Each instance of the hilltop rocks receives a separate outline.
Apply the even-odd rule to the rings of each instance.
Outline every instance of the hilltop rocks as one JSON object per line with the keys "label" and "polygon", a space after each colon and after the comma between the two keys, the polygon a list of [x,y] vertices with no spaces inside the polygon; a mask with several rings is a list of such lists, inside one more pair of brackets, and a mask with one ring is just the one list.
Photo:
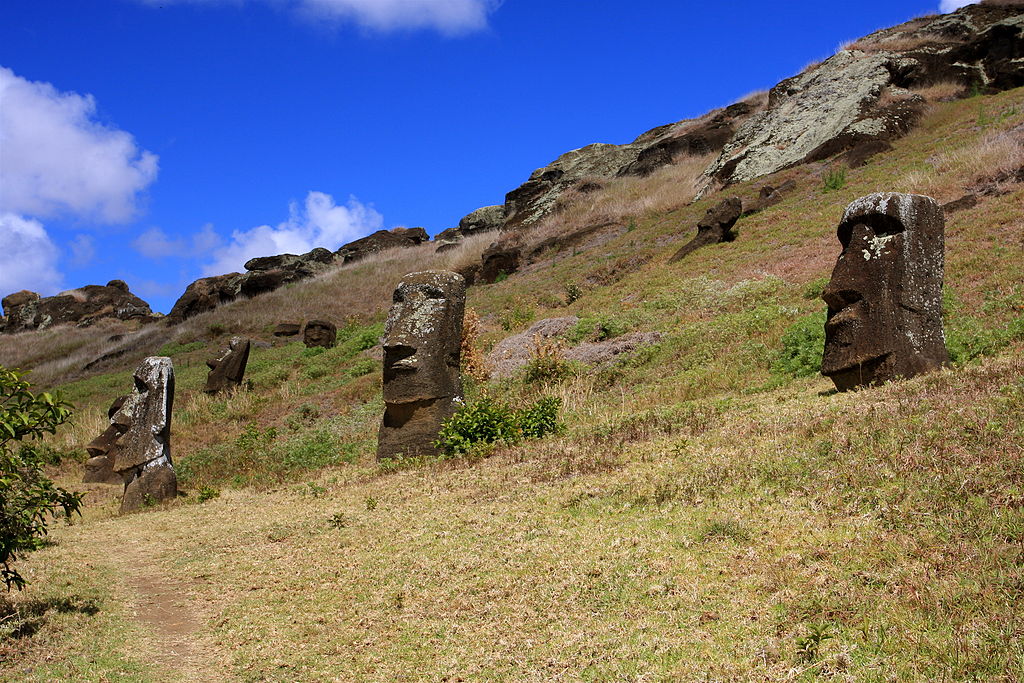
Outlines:
{"label": "hilltop rocks", "polygon": [[2,304],[7,321],[2,330],[7,333],[46,328],[53,325],[73,323],[81,327],[88,326],[101,319],[112,318],[123,320],[135,320],[145,323],[158,319],[145,301],[132,294],[123,280],[112,280],[106,285],[88,285],[81,288],[67,291],[51,297],[41,297],[37,293],[25,290],[3,297]]}
{"label": "hilltop rocks", "polygon": [[754,106],[746,102],[739,102],[695,121],[685,121],[654,129],[640,136],[632,144],[641,148],[636,159],[619,170],[617,176],[630,175],[647,176],[663,166],[670,165],[681,155],[702,156],[721,150],[736,132],[736,126],[754,111]]}
{"label": "hilltop rocks", "polygon": [[888,141],[907,133],[923,111],[923,99],[907,89],[948,80],[995,91],[1024,85],[1024,16],[1017,7],[973,4],[949,15],[918,19],[901,26],[876,32],[799,75],[779,83],[770,91],[768,107],[745,123],[706,172],[705,193],[717,183],[732,183],[751,180],[800,163],[820,160],[848,150],[855,150],[847,160],[855,166],[873,154],[888,149]]}
{"label": "hilltop rocks", "polygon": [[434,240],[440,244],[438,251],[468,236],[496,230],[503,226],[505,215],[505,205],[493,205],[479,208],[462,218],[457,227],[445,230],[437,234]]}
{"label": "hilltop rocks", "polygon": [[462,401],[460,370],[461,343],[466,286],[462,276],[446,271],[426,271],[406,275],[395,290],[384,333],[383,392],[385,410],[379,432],[377,458],[382,459],[435,454],[437,450],[433,444],[443,421],[452,416]]}
{"label": "hilltop rocks", "polygon": [[98,436],[85,447],[90,457],[85,464],[83,483],[123,484],[122,478],[113,469],[119,439],[127,430],[130,425],[123,417],[121,420],[115,419],[128,396],[124,395],[114,400],[107,412],[109,423],[108,427]]}
{"label": "hilltop rocks", "polygon": [[303,339],[304,345],[308,348],[320,347],[325,348],[332,348],[336,345],[337,331],[336,325],[328,321],[318,320],[310,320],[305,325],[303,332]]}
{"label": "hilltop rocks", "polygon": [[114,457],[113,470],[120,475],[125,485],[121,508],[121,512],[129,512],[154,503],[173,498],[177,495],[177,483],[171,458],[170,439],[172,408],[174,393],[174,375],[171,359],[166,357],[148,357],[134,372],[135,389],[112,419],[126,429],[119,441]]}
{"label": "hilltop rocks", "polygon": [[347,244],[343,246],[335,253],[340,262],[349,263],[359,260],[371,254],[394,248],[405,248],[415,246],[429,238],[423,228],[396,228],[392,230],[380,230],[370,235]]}
{"label": "hilltop rocks", "polygon": [[669,259],[669,263],[677,262],[699,248],[711,244],[732,241],[735,237],[732,228],[743,212],[743,207],[741,199],[737,197],[731,197],[708,209],[705,215],[697,224],[697,234],[692,240],[682,247]]}
{"label": "hilltop rocks", "polygon": [[213,394],[236,388],[242,383],[250,351],[250,340],[240,337],[232,337],[229,342],[228,348],[218,357],[207,361],[207,365],[210,369],[203,392]]}
{"label": "hilltop rocks", "polygon": [[822,374],[830,377],[840,391],[913,376],[939,368],[950,360],[944,344],[942,321],[942,295],[944,248],[944,221],[942,208],[930,197],[893,193],[877,193],[857,199],[846,208],[837,233],[843,248],[829,283],[821,296],[828,306]]}

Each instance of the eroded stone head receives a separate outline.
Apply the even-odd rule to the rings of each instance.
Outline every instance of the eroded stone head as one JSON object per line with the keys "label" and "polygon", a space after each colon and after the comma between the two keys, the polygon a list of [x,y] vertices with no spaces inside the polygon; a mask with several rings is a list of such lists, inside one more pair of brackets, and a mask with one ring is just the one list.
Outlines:
{"label": "eroded stone head", "polygon": [[461,399],[460,356],[466,285],[462,275],[447,271],[425,271],[405,276],[394,292],[393,303],[386,323],[383,344],[383,390],[385,412],[379,436],[378,458],[434,453],[433,443],[442,422],[453,414]]}
{"label": "eroded stone head", "polygon": [[321,320],[311,320],[306,323],[303,333],[303,340],[306,347],[311,348],[317,347],[332,348],[336,345],[337,331],[337,327],[332,322]]}
{"label": "eroded stone head", "polygon": [[822,374],[830,377],[839,390],[876,384],[901,377],[909,377],[938,368],[949,361],[943,334],[941,312],[944,257],[944,222],[942,210],[934,200],[926,196],[894,193],[877,193],[857,199],[847,207],[837,232],[843,250],[838,259],[830,281],[822,296],[828,306]]}
{"label": "eroded stone head", "polygon": [[385,402],[404,402],[461,395],[459,372],[462,326],[465,302],[465,282],[461,275],[447,271],[427,271],[406,275],[393,293],[393,304],[386,323],[383,344],[384,354],[383,373]]}
{"label": "eroded stone head", "polygon": [[172,409],[174,393],[174,374],[171,359],[166,357],[145,358],[133,375],[135,389],[112,419],[111,422],[128,427],[119,442],[113,465],[114,471],[120,475],[125,484],[125,492],[121,509],[127,511],[139,508],[150,501],[155,502],[174,497],[177,491],[170,446]]}
{"label": "eroded stone head", "polygon": [[226,350],[218,357],[207,361],[207,365],[210,369],[204,389],[206,393],[213,394],[232,389],[240,385],[243,380],[251,345],[250,340],[242,337],[232,337]]}

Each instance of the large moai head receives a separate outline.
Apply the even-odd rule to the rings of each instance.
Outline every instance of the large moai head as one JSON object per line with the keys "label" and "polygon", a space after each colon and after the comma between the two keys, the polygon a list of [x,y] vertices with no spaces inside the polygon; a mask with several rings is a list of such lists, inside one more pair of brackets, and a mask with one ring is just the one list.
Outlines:
{"label": "large moai head", "polygon": [[171,359],[166,357],[145,358],[133,375],[135,388],[113,419],[129,427],[120,440],[112,467],[124,480],[125,490],[121,508],[122,512],[137,509],[151,502],[156,502],[175,497],[177,493],[176,479],[171,458],[171,421],[174,392],[174,374]]}
{"label": "large moai head", "polygon": [[383,344],[383,395],[386,406],[379,437],[378,458],[436,453],[433,442],[443,421],[453,414],[461,401],[460,357],[466,286],[464,278],[457,273],[446,271],[426,271],[406,275],[394,291],[393,304],[386,323]]}
{"label": "large moai head", "polygon": [[210,369],[204,389],[205,393],[214,394],[237,387],[243,380],[251,345],[249,339],[240,337],[232,337],[226,350],[219,357],[207,361],[207,365]]}
{"label": "large moai head", "polygon": [[894,193],[877,193],[857,199],[846,208],[837,233],[843,248],[829,283],[822,296],[828,307],[822,373],[832,379],[839,390],[882,383],[900,377],[906,378],[939,368],[950,360],[945,345],[941,315],[944,257],[944,214],[935,200],[925,196]]}
{"label": "large moai head", "polygon": [[326,348],[332,348],[336,345],[337,332],[337,328],[335,324],[328,321],[318,320],[311,320],[306,323],[303,332],[303,340],[306,347],[311,348],[319,347]]}

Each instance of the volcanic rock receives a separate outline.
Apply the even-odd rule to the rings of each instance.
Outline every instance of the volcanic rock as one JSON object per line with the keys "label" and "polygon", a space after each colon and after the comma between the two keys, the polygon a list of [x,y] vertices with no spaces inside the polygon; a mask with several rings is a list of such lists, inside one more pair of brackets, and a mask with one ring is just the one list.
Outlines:
{"label": "volcanic rock", "polygon": [[310,320],[305,325],[303,332],[303,342],[307,348],[321,347],[324,348],[332,348],[336,345],[337,331],[336,325],[328,321],[318,320]]}
{"label": "volcanic rock", "polygon": [[742,213],[743,208],[741,199],[737,197],[731,197],[708,209],[705,215],[697,224],[697,234],[692,240],[682,247],[669,259],[669,263],[677,262],[699,248],[711,244],[732,241],[735,237],[732,229]]}
{"label": "volcanic rock", "polygon": [[236,388],[242,383],[250,350],[250,340],[240,337],[232,337],[226,350],[218,357],[207,361],[207,365],[210,369],[203,392],[213,394]]}

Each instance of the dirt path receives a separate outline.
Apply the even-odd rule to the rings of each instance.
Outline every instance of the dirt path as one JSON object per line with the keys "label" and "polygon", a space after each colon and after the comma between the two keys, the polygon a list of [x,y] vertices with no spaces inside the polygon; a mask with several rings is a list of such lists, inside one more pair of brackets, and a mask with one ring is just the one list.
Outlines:
{"label": "dirt path", "polygon": [[[137,575],[128,577],[128,584],[136,595],[136,619],[151,628],[156,638],[154,653],[155,660],[169,670],[183,672],[201,669],[201,651],[194,646],[194,636],[200,625],[188,600],[186,594],[166,580],[152,575]],[[191,676],[191,680],[201,680]]]}

